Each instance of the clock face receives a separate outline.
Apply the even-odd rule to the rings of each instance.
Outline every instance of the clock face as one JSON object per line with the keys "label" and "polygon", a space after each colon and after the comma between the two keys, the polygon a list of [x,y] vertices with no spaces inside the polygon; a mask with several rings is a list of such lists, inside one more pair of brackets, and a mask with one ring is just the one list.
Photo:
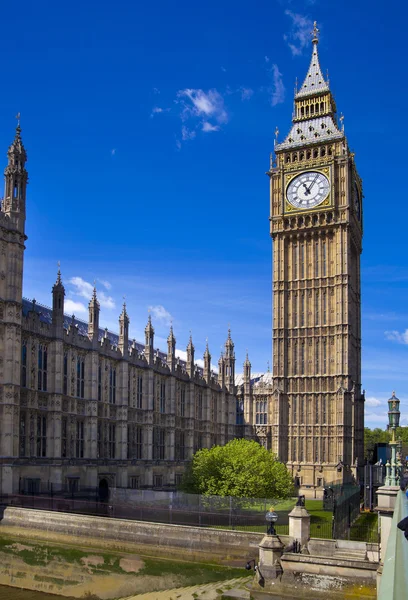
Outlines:
{"label": "clock face", "polygon": [[308,171],[296,176],[289,184],[286,191],[287,201],[293,206],[300,209],[309,209],[318,205],[326,199],[330,190],[330,184],[328,178],[322,173],[314,171]]}
{"label": "clock face", "polygon": [[361,220],[361,212],[360,197],[358,187],[356,182],[354,182],[353,191],[353,196],[354,206],[358,221],[359,220]]}

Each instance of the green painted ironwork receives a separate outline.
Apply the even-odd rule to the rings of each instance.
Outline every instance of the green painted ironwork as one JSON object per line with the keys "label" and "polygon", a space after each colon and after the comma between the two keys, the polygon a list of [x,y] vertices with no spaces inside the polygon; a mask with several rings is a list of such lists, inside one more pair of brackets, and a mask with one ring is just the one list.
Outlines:
{"label": "green painted ironwork", "polygon": [[377,596],[378,600],[406,600],[408,596],[408,540],[405,539],[404,532],[397,528],[397,523],[408,516],[408,500],[404,492],[399,491],[396,500],[393,518],[389,535],[380,586]]}

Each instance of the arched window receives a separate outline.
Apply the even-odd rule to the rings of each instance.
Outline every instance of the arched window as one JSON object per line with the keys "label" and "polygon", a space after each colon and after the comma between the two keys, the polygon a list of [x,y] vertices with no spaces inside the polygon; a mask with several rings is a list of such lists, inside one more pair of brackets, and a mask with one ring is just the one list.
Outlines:
{"label": "arched window", "polygon": [[85,382],[85,360],[83,356],[77,356],[77,373],[76,392],[76,396],[80,398],[84,398],[85,396],[84,390]]}
{"label": "arched window", "polygon": [[109,401],[112,405],[116,403],[116,368],[112,366],[110,367],[109,378]]}
{"label": "arched window", "polygon": [[22,358],[21,365],[22,363],[21,378],[21,383],[22,387],[27,387],[27,344],[26,340],[23,340],[22,347]]}
{"label": "arched window", "polygon": [[47,348],[44,344],[40,344],[38,348],[38,391],[47,391]]}

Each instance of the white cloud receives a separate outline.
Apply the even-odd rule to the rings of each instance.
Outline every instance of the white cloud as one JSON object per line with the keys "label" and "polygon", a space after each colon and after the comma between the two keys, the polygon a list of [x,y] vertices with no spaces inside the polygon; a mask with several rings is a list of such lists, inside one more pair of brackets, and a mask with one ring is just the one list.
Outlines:
{"label": "white cloud", "polygon": [[288,34],[284,35],[284,39],[287,43],[291,51],[294,56],[302,54],[305,47],[309,45],[311,38],[311,34],[313,27],[313,23],[310,18],[307,17],[286,9],[285,14],[289,16],[292,21],[291,28]]}
{"label": "white cloud", "polygon": [[116,154],[116,148],[113,148],[111,151],[111,156],[115,156]]}
{"label": "white cloud", "polygon": [[[67,281],[73,286],[72,294],[80,296],[90,300],[93,292],[93,285],[79,277],[73,277]],[[99,291],[97,295],[100,305],[105,308],[111,309],[115,308],[115,303],[112,297],[107,295],[103,291]]]}
{"label": "white cloud", "polygon": [[221,70],[224,72],[228,71],[227,70],[225,67],[221,66]]}
{"label": "white cloud", "polygon": [[212,117],[219,123],[226,123],[228,120],[228,115],[224,105],[224,98],[216,89],[212,89],[206,92],[200,89],[187,89],[183,90],[180,90],[177,95],[180,98],[187,98],[191,101],[191,105],[183,101],[183,114],[186,119],[191,115],[201,117]]}
{"label": "white cloud", "polygon": [[172,109],[168,108],[156,107],[158,106],[154,107],[153,107],[150,117],[153,118],[155,114],[159,114],[168,112]]}
{"label": "white cloud", "polygon": [[64,312],[67,313],[72,314],[85,313],[86,315],[87,310],[85,306],[82,302],[76,302],[69,298],[64,301]]}
{"label": "white cloud", "polygon": [[172,316],[162,305],[158,305],[156,306],[149,306],[148,308],[151,313],[155,319],[164,322],[165,324],[170,325],[172,321]]}
{"label": "white cloud", "polygon": [[397,342],[403,344],[408,344],[408,329],[404,330],[406,331],[400,332],[395,330],[391,331],[385,331],[385,336],[388,340]]}
{"label": "white cloud", "polygon": [[[196,130],[201,126],[202,132],[214,132],[219,130],[221,125],[228,122],[228,114],[224,104],[224,97],[215,89],[211,89],[206,92],[201,89],[193,89],[187,88],[178,92],[176,102],[181,105],[181,112],[180,117],[183,122],[189,121],[189,127],[182,125],[181,135],[183,141],[194,139],[196,136]],[[181,143],[177,140],[177,147],[180,148]]]}
{"label": "white cloud", "polygon": [[160,94],[160,90],[158,88],[154,87],[153,89],[153,93],[156,94]]}
{"label": "white cloud", "polygon": [[367,397],[365,401],[365,407],[377,407],[381,405],[381,401],[378,399],[374,397]]}
{"label": "white cloud", "polygon": [[206,121],[204,121],[202,127],[202,131],[205,132],[213,132],[218,131],[220,127],[217,125],[213,125],[210,123]]}
{"label": "white cloud", "polygon": [[194,139],[196,136],[196,132],[193,130],[187,129],[189,128],[183,125],[181,130],[182,140],[185,141]]}
{"label": "white cloud", "polygon": [[269,63],[270,62],[270,58],[267,56],[264,57],[266,63]]}
{"label": "white cloud", "polygon": [[97,281],[103,285],[107,290],[110,290],[112,288],[112,284],[110,282],[106,280],[98,279]]}
{"label": "white cloud", "polygon": [[241,96],[241,100],[246,101],[244,100],[248,100],[253,96],[254,92],[251,88],[249,88],[241,87],[240,90]]}
{"label": "white cloud", "polygon": [[273,84],[271,92],[271,103],[273,107],[280,103],[284,102],[285,96],[285,88],[282,80],[282,76],[277,65],[273,63],[271,71]]}

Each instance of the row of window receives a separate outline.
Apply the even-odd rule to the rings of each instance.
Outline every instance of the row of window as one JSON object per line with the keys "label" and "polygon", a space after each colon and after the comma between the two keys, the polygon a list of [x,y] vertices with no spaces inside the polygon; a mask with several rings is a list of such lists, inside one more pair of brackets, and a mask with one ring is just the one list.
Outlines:
{"label": "row of window", "polygon": [[329,459],[331,448],[330,440],[326,437],[318,438],[292,437],[292,461],[297,461],[302,462],[306,460],[317,462],[327,462]]}
{"label": "row of window", "polygon": [[[291,304],[292,312],[292,327],[297,327],[326,325],[328,322],[328,310],[330,310],[330,298],[328,302],[328,296],[327,291],[323,290],[321,294],[316,289],[314,296],[314,301],[308,301],[307,296],[305,292],[297,293],[292,294],[292,300]],[[312,305],[313,302],[313,313],[311,303]]]}
{"label": "row of window", "polygon": [[[303,424],[311,424],[313,408],[314,406],[314,420],[315,424],[327,424],[330,420],[330,416],[328,408],[328,401],[326,396],[318,398],[314,401],[311,399],[306,400],[302,395],[299,399],[297,396],[292,396],[292,424],[302,423]],[[306,414],[305,407],[307,410],[307,416]]]}
{"label": "row of window", "polygon": [[[318,277],[326,277],[328,274],[328,262],[329,258],[328,254],[328,246],[325,240],[316,241],[312,244],[304,244],[306,243],[295,244],[292,249],[292,271],[291,275],[292,279],[304,279],[311,276]],[[310,273],[310,269],[313,262],[314,268],[313,273]],[[307,269],[306,265],[309,265],[309,272]]]}
{"label": "row of window", "polygon": [[[290,374],[295,375],[302,375],[311,374],[306,372],[306,366],[308,359],[307,345],[305,341],[301,341],[299,344],[295,341],[292,348],[292,356],[289,355],[288,365]],[[317,375],[318,374],[323,375],[328,374],[328,359],[327,340],[324,339],[321,344],[319,340],[316,340],[313,353],[314,361],[314,367],[313,374]]]}
{"label": "row of window", "polygon": [[[47,457],[47,415],[37,415],[36,430],[34,438],[35,447],[29,445],[30,437],[28,431],[27,414],[23,410],[20,415],[20,446],[19,453],[21,457],[35,454],[38,457]],[[62,417],[61,424],[61,458],[67,458],[71,457],[80,458],[85,458],[85,423],[83,419],[77,419],[70,428],[68,417]],[[116,458],[116,424],[99,422],[97,430],[97,458]],[[147,457],[143,455],[143,447],[144,439],[142,426],[128,425],[127,454],[127,459],[142,459]],[[153,432],[153,460],[164,460],[166,456],[167,431],[163,428],[154,427]],[[174,459],[183,461],[186,457],[185,432],[177,430],[175,434],[175,452]],[[195,434],[195,451],[202,447],[202,434]]]}

